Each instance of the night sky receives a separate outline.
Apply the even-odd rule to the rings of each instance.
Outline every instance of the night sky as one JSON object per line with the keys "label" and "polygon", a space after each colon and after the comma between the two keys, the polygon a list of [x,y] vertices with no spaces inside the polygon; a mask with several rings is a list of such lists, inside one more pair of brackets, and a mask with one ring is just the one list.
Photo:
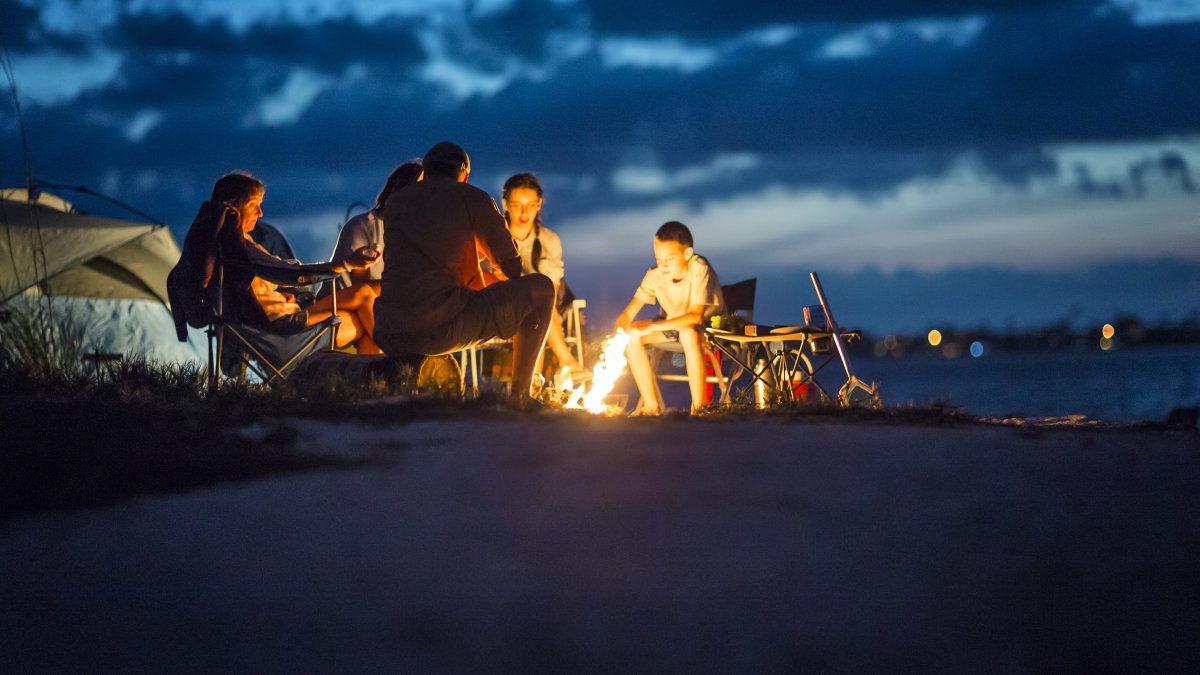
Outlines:
{"label": "night sky", "polygon": [[[174,0],[0,0],[0,30],[24,113],[32,174],[39,181],[87,185],[162,218],[180,238],[216,178],[231,169],[249,169],[268,183],[265,219],[283,228],[306,262],[326,258],[350,204],[371,201],[391,167],[444,139],[461,143],[473,156],[472,182],[495,195],[511,172],[534,170],[547,190],[543,219],[563,237],[568,282],[590,302],[593,321],[611,322],[652,260],[651,235],[664,220],[683,220],[724,282],[759,276],[758,318],[775,324],[799,321],[800,306],[816,302],[806,272],[820,270],[840,321],[880,332],[952,325],[1031,326],[1062,318],[1083,326],[1128,311],[1151,321],[1188,316],[1200,307],[1200,0],[973,0],[707,3],[539,0],[456,2]],[[0,106],[0,185],[23,185],[25,168],[15,106],[7,94]]]}

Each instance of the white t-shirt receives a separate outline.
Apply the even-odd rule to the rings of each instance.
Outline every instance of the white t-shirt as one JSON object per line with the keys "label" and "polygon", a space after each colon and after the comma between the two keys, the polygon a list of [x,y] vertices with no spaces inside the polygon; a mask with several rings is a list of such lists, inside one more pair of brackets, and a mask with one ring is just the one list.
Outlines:
{"label": "white t-shirt", "polygon": [[[333,262],[343,261],[363,246],[375,247],[382,253],[384,246],[384,226],[382,218],[371,211],[353,217],[346,223],[339,234],[338,240],[331,258]],[[370,280],[379,281],[382,277],[384,266],[382,254],[375,264],[366,269]],[[349,287],[352,283],[350,272],[343,272],[336,283],[338,289]]]}
{"label": "white t-shirt", "polygon": [[647,304],[659,303],[669,320],[685,314],[694,306],[701,305],[705,307],[703,318],[707,320],[711,316],[724,313],[725,304],[717,275],[706,259],[699,255],[693,255],[682,278],[678,280],[671,280],[658,268],[649,268],[634,295],[635,299]]}
{"label": "white t-shirt", "polygon": [[[556,286],[561,284],[564,274],[564,266],[561,239],[556,233],[543,225],[538,235],[534,236],[534,229],[523,241],[514,239],[522,264],[524,274],[541,273],[550,278]],[[541,242],[541,258],[535,263],[533,259],[533,243],[539,238]]]}

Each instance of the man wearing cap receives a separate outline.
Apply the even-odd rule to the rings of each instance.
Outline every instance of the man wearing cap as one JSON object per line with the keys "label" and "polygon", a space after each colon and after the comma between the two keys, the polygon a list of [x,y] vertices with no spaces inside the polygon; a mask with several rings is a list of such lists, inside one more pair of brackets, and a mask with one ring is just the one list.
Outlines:
{"label": "man wearing cap", "polygon": [[[513,339],[513,380],[510,395],[516,402],[528,402],[535,363],[543,347],[552,314],[555,287],[549,278],[540,274],[522,275],[521,260],[494,200],[485,191],[467,184],[471,164],[467,153],[455,143],[441,142],[432,147],[424,157],[425,180],[395,193],[385,201],[383,217],[388,245],[384,250],[385,271],[381,283],[381,294],[375,304],[375,341],[387,353],[395,355],[446,355],[497,337]],[[487,259],[509,279],[483,287],[479,260]]]}

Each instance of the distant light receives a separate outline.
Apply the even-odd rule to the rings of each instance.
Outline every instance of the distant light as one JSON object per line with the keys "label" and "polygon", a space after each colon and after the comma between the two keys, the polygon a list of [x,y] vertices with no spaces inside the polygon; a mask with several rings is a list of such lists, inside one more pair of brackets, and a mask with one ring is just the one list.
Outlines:
{"label": "distant light", "polygon": [[982,343],[978,341],[973,341],[970,346],[970,353],[972,357],[977,358],[981,357],[984,352],[984,347]]}
{"label": "distant light", "polygon": [[942,334],[936,329],[932,329],[928,334],[928,341],[930,345],[936,347],[940,345],[942,340]]}
{"label": "distant light", "polygon": [[1100,342],[1100,348],[1104,351],[1108,351],[1112,349],[1113,345],[1113,340],[1108,337],[1103,337]]}
{"label": "distant light", "polygon": [[1102,336],[1105,340],[1110,340],[1114,337],[1115,333],[1115,329],[1113,325],[1106,323],[1102,328],[1101,332]]}

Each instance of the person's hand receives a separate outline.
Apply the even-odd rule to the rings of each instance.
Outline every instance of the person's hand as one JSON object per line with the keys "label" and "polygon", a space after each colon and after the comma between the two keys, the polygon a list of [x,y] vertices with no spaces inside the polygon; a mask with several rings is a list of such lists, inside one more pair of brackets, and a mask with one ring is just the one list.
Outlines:
{"label": "person's hand", "polygon": [[376,263],[380,258],[380,253],[372,247],[364,246],[355,251],[344,261],[344,265],[349,269],[354,270],[360,270],[365,269]]}
{"label": "person's hand", "polygon": [[622,315],[614,322],[613,331],[614,333],[620,331],[629,332],[631,322],[630,319]]}
{"label": "person's hand", "polygon": [[653,322],[649,320],[632,321],[626,331],[633,338],[637,338],[652,332]]}

